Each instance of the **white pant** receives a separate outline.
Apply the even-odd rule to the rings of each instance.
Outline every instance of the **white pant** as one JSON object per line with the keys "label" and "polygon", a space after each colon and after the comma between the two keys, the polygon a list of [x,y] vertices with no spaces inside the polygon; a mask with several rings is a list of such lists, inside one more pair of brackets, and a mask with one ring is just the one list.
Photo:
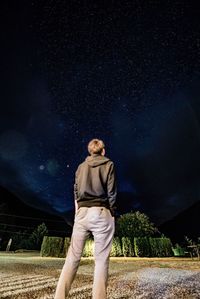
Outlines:
{"label": "white pant", "polygon": [[80,207],[75,216],[75,221],[72,234],[70,247],[69,247],[64,266],[63,266],[56,290],[54,299],[65,299],[65,296],[68,295],[71,285],[75,277],[79,264],[84,247],[85,242],[91,231],[93,233],[95,245],[94,252],[95,265],[94,274],[93,288],[92,292],[93,296],[92,299],[105,299],[106,297],[107,281],[108,277],[109,255],[110,254],[115,227],[114,221],[114,217],[112,217],[110,212],[107,208],[103,207]]}

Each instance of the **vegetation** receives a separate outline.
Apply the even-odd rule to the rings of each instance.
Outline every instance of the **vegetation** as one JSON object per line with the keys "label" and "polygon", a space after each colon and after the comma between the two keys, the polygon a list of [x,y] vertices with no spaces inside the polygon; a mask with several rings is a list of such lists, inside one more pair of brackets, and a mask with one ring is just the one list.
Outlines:
{"label": "vegetation", "polygon": [[130,257],[135,255],[134,251],[133,240],[129,239],[131,238],[126,237],[122,237],[121,241],[122,247],[122,255],[125,257]]}
{"label": "vegetation", "polygon": [[134,239],[134,245],[135,255],[139,257],[144,257],[144,256],[148,257],[151,256],[151,250],[150,246],[149,239],[148,237],[137,237],[135,238]]}
{"label": "vegetation", "polygon": [[172,248],[172,244],[171,239],[163,236],[160,238],[149,238],[149,243],[151,252],[151,256],[164,257],[168,257],[173,255]]}
{"label": "vegetation", "polygon": [[44,236],[41,248],[40,255],[44,257],[50,256],[53,257],[65,257],[69,246],[70,244],[70,238],[66,238],[51,236]]}
{"label": "vegetation", "polygon": [[[138,211],[133,213],[133,212],[122,215],[117,221],[116,226],[116,235],[113,240],[110,256],[117,257],[123,256],[124,257],[131,257],[135,256],[140,257],[168,257],[173,255],[180,256],[180,255],[184,256],[185,249],[177,244],[174,249],[170,239],[163,236],[159,238],[153,236],[158,230],[146,215]],[[48,231],[46,225],[42,222],[32,233],[25,231],[16,233],[12,235],[12,241],[11,250],[24,249],[39,250],[41,247],[41,256],[65,257],[70,243],[70,238],[48,236]],[[94,241],[90,239],[86,241],[83,253],[83,257],[88,257],[93,256],[94,246]],[[188,244],[195,244],[193,241],[186,237],[185,238]]]}
{"label": "vegetation", "polygon": [[[140,237],[132,239],[125,237],[121,239],[118,237],[114,237],[111,250],[110,257],[131,257],[135,256],[140,257],[168,257],[173,255],[172,248],[172,244],[169,238],[161,237],[163,238],[158,238]],[[42,244],[41,251],[41,256],[64,257],[68,249],[70,242],[69,238],[64,239],[59,237],[49,237],[45,236]],[[86,241],[82,256],[85,257],[92,257],[94,254],[94,241],[95,240],[91,239],[86,240]],[[66,242],[67,245],[65,246],[62,245]]]}
{"label": "vegetation", "polygon": [[[117,220],[117,224],[116,235],[113,239],[110,257],[118,257],[122,256],[127,257],[131,257],[135,256],[140,257],[164,257],[173,255],[172,248],[172,244],[170,239],[163,236],[159,238],[152,237],[158,230],[145,214],[138,212],[124,214]],[[42,244],[41,253],[42,256],[54,256],[58,257],[63,256],[66,252],[68,248],[70,241],[62,238],[54,237],[45,237]],[[87,239],[85,245],[83,252],[83,257],[89,257],[93,256],[94,252],[94,243],[93,239]],[[64,247],[63,242],[66,242],[65,250]]]}
{"label": "vegetation", "polygon": [[179,244],[177,242],[172,248],[174,255],[174,256],[185,257],[183,256],[188,256],[192,257],[199,256],[199,252],[198,245],[196,245],[200,243],[200,238],[198,238],[195,240],[191,239],[187,236],[184,236],[184,241]]}
{"label": "vegetation", "polygon": [[119,237],[114,237],[113,239],[111,251],[110,256],[117,257],[122,256],[122,252],[121,241]]}
{"label": "vegetation", "polygon": [[43,223],[37,227],[30,236],[29,240],[31,245],[31,249],[33,249],[40,250],[43,239],[43,238],[48,232],[48,230],[45,224],[46,223]]}
{"label": "vegetation", "polygon": [[83,257],[88,257],[93,256],[94,252],[94,243],[93,239],[88,239],[87,241],[86,239],[85,246],[83,252]]}
{"label": "vegetation", "polygon": [[40,249],[44,235],[48,234],[48,230],[44,222],[37,227],[36,228],[31,234],[26,231],[21,232],[21,231],[18,232],[10,236],[12,239],[11,250],[23,249],[34,250],[40,250]]}
{"label": "vegetation", "polygon": [[116,234],[120,237],[129,237],[130,239],[134,237],[145,237],[154,235],[158,230],[157,229],[154,225],[154,224],[150,222],[149,217],[143,213],[137,211],[135,212],[127,213],[123,215],[121,215],[116,224]]}

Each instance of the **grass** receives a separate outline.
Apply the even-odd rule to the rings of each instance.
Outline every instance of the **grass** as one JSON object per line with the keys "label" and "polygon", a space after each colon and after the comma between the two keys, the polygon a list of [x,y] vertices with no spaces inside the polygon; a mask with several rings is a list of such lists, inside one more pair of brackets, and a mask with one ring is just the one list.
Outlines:
{"label": "grass", "polygon": [[[64,258],[39,257],[39,252],[10,253],[0,252],[0,298],[11,298],[15,299],[22,298],[32,298],[30,299],[38,298],[43,299],[52,298],[59,275],[65,260]],[[134,288],[137,283],[137,273],[146,268],[159,268],[187,270],[192,270],[195,274],[200,267],[200,263],[197,259],[170,257],[172,258],[110,258],[110,266],[109,271],[110,275],[108,293],[110,297],[108,298],[132,298],[127,294]],[[91,287],[87,290],[79,292],[78,289],[85,286],[92,285],[94,262],[92,258],[82,258],[76,278],[73,284],[73,289],[77,290],[75,295],[72,293],[70,298],[90,298],[91,294]],[[2,289],[6,284],[7,280],[12,281],[13,279],[13,287],[9,282],[7,290]],[[180,289],[174,288],[177,294],[180,292]],[[183,295],[181,298],[197,298],[195,297],[187,297]],[[38,282],[42,280],[47,282],[42,284]],[[117,297],[113,297],[113,296],[117,289]],[[184,294],[188,294],[187,289]],[[80,297],[84,294],[85,297]]]}

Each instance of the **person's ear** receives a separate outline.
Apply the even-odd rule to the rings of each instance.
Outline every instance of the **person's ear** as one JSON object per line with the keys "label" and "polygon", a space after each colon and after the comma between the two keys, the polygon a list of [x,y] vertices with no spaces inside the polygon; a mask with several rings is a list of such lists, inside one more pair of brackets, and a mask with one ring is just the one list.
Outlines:
{"label": "person's ear", "polygon": [[103,155],[104,157],[105,153],[105,148],[103,148],[101,155]]}

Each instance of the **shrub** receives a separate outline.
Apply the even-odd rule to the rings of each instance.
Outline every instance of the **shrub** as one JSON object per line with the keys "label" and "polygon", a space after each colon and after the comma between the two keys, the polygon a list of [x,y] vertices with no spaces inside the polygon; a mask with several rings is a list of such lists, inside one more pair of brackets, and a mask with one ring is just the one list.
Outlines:
{"label": "shrub", "polygon": [[60,257],[63,251],[63,238],[59,237],[56,237],[44,236],[41,248],[40,254],[41,256],[45,256]]}
{"label": "shrub", "polygon": [[[110,256],[116,257],[117,256],[122,256],[122,251],[120,239],[119,237],[114,237],[116,238],[113,238],[112,246]],[[82,256],[85,257],[90,257],[94,255],[94,241],[95,240],[91,239],[86,240],[86,241]]]}
{"label": "shrub", "polygon": [[160,238],[142,237],[140,238],[134,238],[134,247],[136,256],[145,257],[143,256],[150,257],[148,256],[157,257],[163,257],[172,256],[172,244],[170,239],[165,237]]}
{"label": "shrub", "polygon": [[161,240],[162,247],[162,251],[161,251],[163,255],[162,256],[168,257],[166,256],[171,256],[173,255],[172,248],[172,243],[170,239],[171,238],[169,238],[163,237],[165,238],[160,238]]}
{"label": "shrub", "polygon": [[122,255],[125,257],[129,257],[134,256],[134,248],[132,244],[133,244],[133,240],[127,237],[122,237],[121,241],[122,245]]}
{"label": "shrub", "polygon": [[153,223],[151,223],[147,215],[138,211],[133,213],[133,212],[122,215],[120,217],[117,221],[116,230],[117,235],[122,238],[123,237],[127,237],[131,238],[136,237],[141,237],[150,236],[154,234],[157,230]]}
{"label": "shrub", "polygon": [[20,231],[10,236],[12,240],[11,246],[11,250],[24,249],[31,249],[31,245],[32,245],[30,242],[30,235],[26,232],[28,231],[24,231],[22,232]]}
{"label": "shrub", "polygon": [[45,224],[46,223],[43,223],[39,225],[32,233],[29,238],[30,246],[31,244],[31,249],[34,249],[39,250],[41,248],[42,240],[43,242],[43,237],[48,234],[48,230]]}
{"label": "shrub", "polygon": [[90,257],[94,255],[94,240],[92,239],[87,239],[85,243],[85,244],[82,256],[85,257]]}
{"label": "shrub", "polygon": [[69,237],[65,237],[64,239],[63,246],[62,250],[59,256],[60,257],[66,257],[68,249],[70,245],[70,238]]}
{"label": "shrub", "polygon": [[31,234],[27,231],[25,230],[22,232],[20,231],[16,233],[11,235],[12,241],[12,242],[11,246],[12,250],[22,249],[35,250],[39,250],[41,246],[43,239],[44,235],[47,235],[48,231],[47,227],[46,226],[44,222],[37,227],[35,229]]}
{"label": "shrub", "polygon": [[134,247],[135,255],[139,257],[150,256],[151,256],[151,248],[149,242],[149,238],[147,237],[136,237],[138,238],[134,238]]}
{"label": "shrub", "polygon": [[113,239],[112,246],[110,254],[110,256],[114,257],[121,256],[122,256],[122,249],[120,239],[119,237],[114,237]]}
{"label": "shrub", "polygon": [[151,249],[151,256],[155,257],[160,256],[159,253],[160,252],[159,247],[159,243],[158,238],[149,238],[149,241]]}

